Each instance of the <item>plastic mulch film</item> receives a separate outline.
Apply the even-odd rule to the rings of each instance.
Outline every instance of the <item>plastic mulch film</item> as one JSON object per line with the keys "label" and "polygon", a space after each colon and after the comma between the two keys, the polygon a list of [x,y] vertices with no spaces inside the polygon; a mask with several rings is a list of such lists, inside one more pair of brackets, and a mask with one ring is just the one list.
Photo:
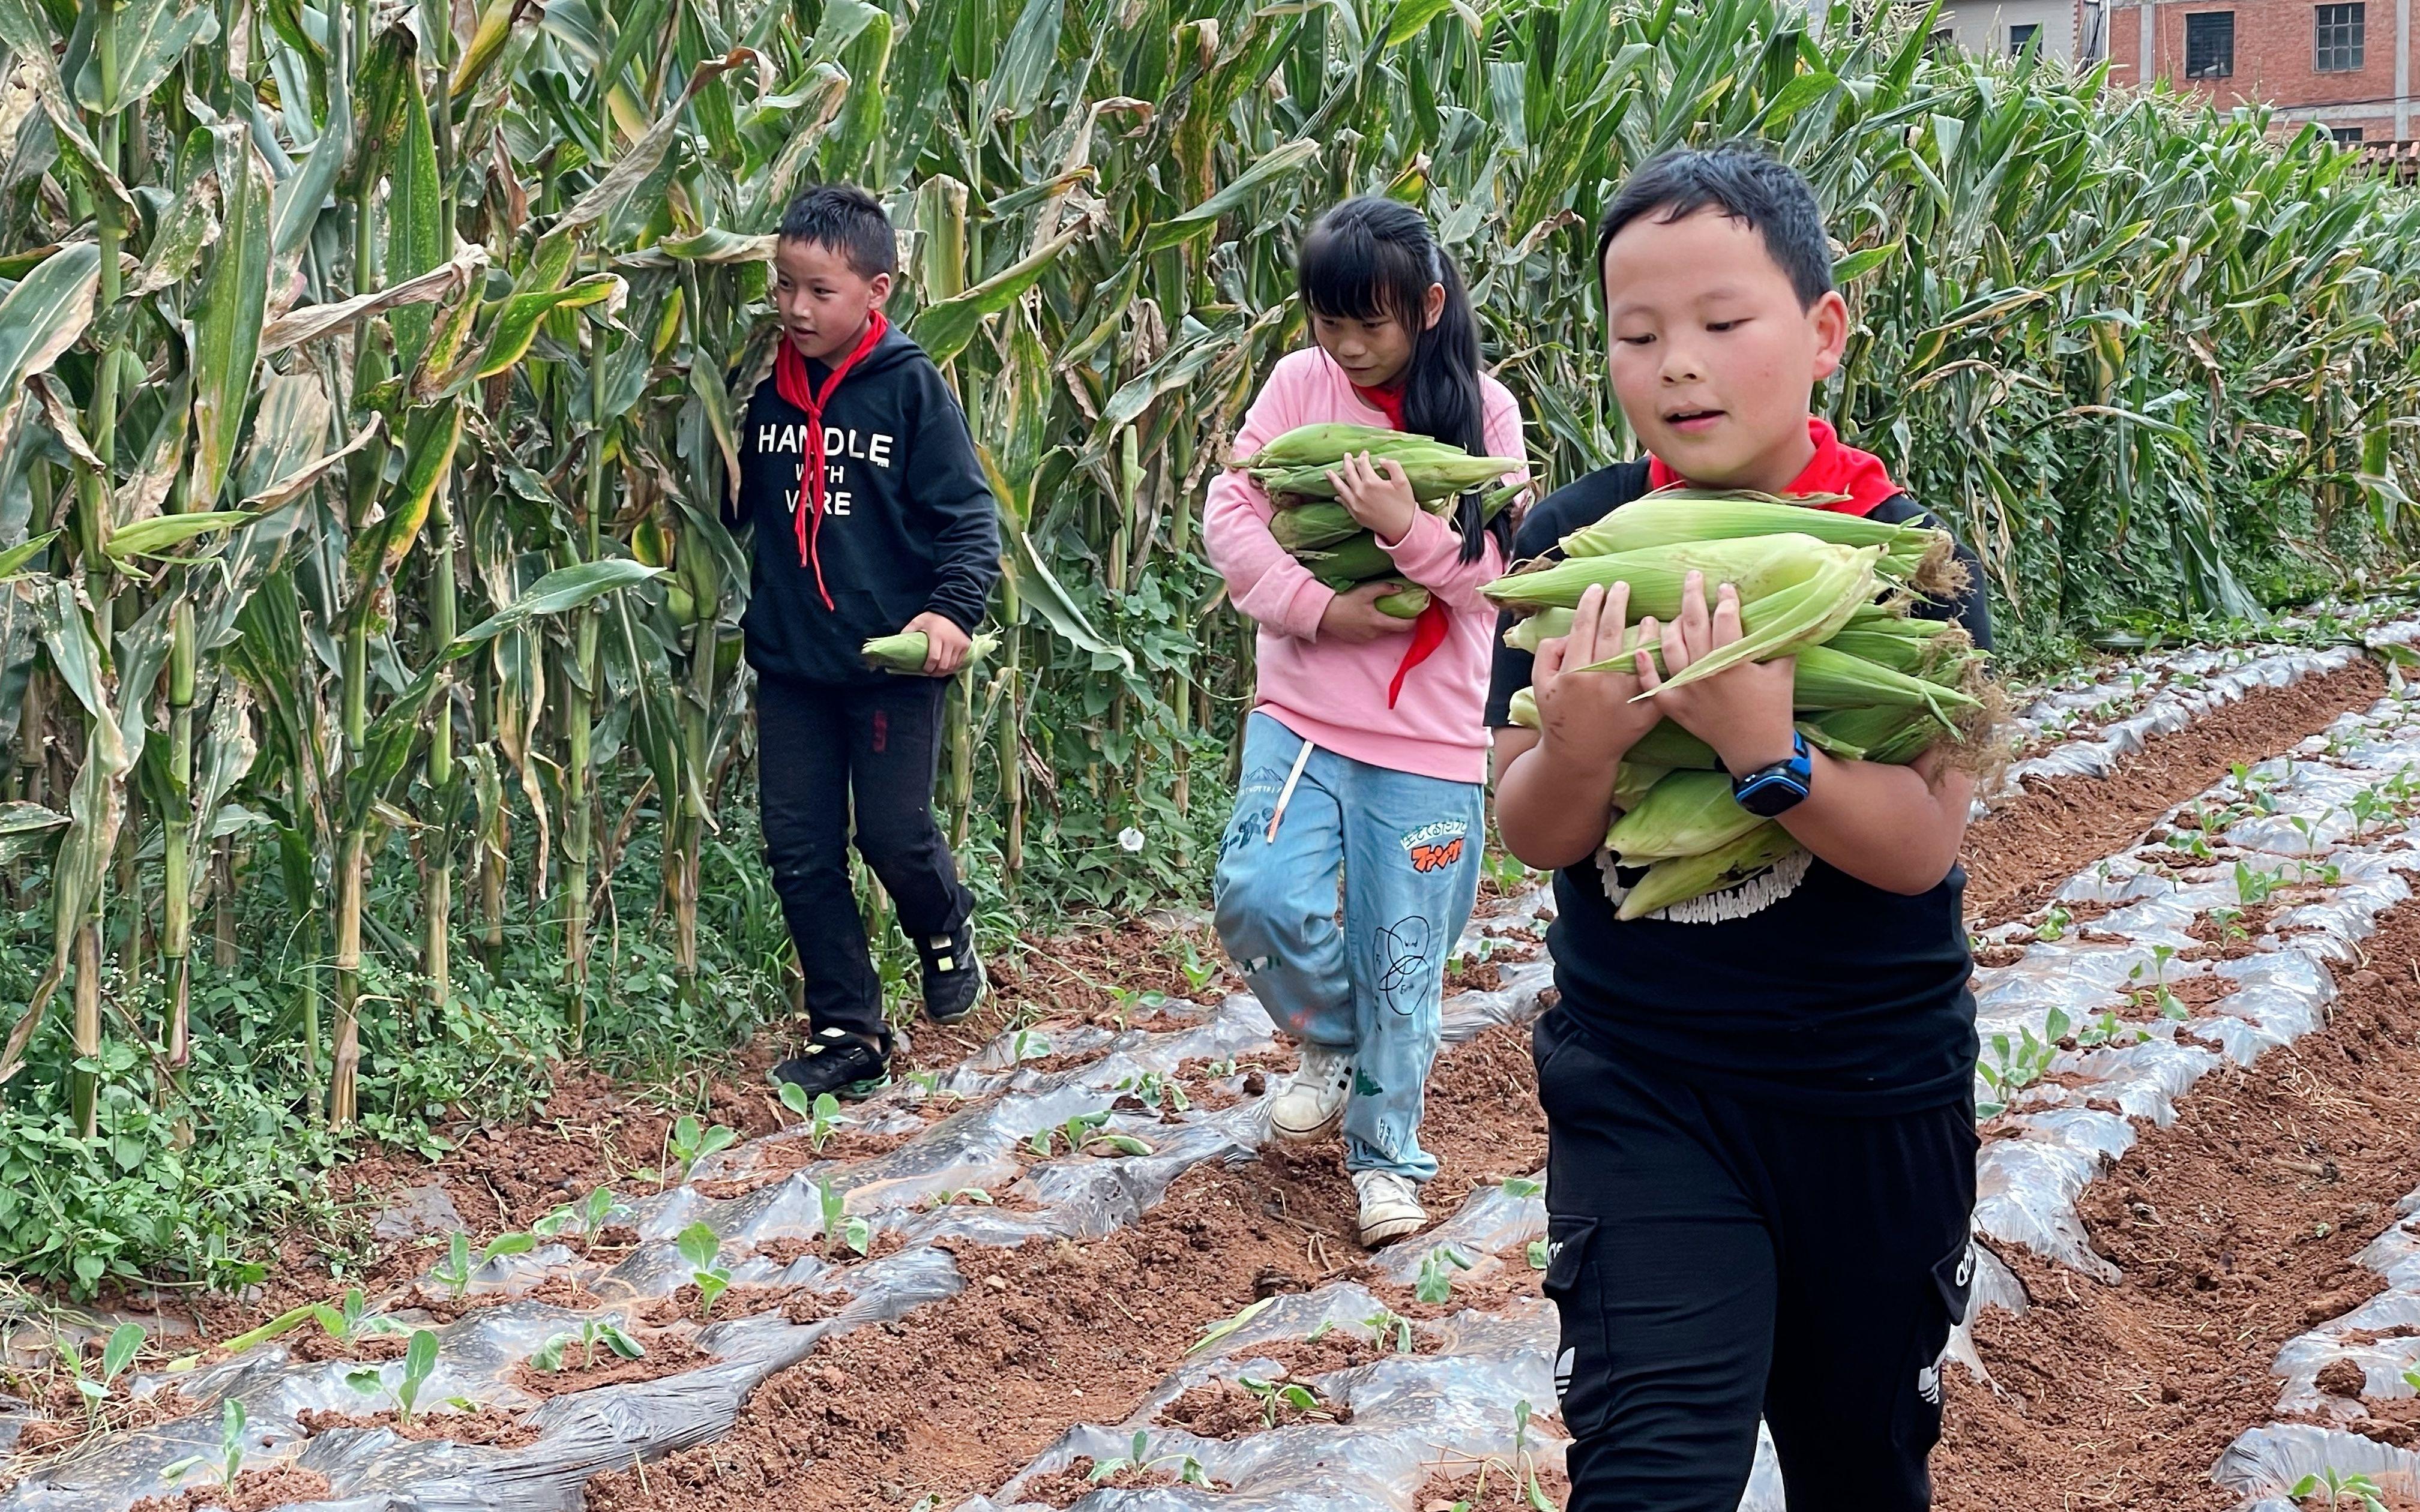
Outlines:
{"label": "plastic mulch film", "polygon": [[[2412,894],[2402,872],[2420,868],[2409,839],[2416,827],[2395,816],[2366,820],[2355,837],[2355,801],[2420,771],[2420,717],[2399,694],[2305,742],[2294,756],[2268,761],[2182,807],[2234,806],[2242,817],[2220,837],[2226,846],[2206,861],[2181,851],[2159,866],[2122,852],[2069,883],[2057,901],[2116,905],[2086,929],[2033,941],[2015,964],[1977,971],[1982,1057],[1978,1101],[2007,1100],[2014,1134],[1988,1141],[1978,1161],[1978,1230],[2106,1280],[2117,1273],[2090,1247],[2073,1204],[2084,1185],[2133,1144],[2136,1119],[2164,1126],[2193,1083],[2226,1059],[2242,1064],[2319,1027],[2335,989],[2325,963],[2350,959],[2380,913]],[[2199,943],[2187,930],[2264,895],[2276,912],[2248,955],[2234,961],[2176,959]],[[2233,980],[2235,988],[2204,1010],[2186,1009],[2172,989],[2207,975]],[[2051,1050],[2050,1018],[2090,1048]],[[2051,931],[2009,924],[1990,937],[2006,944]]]}
{"label": "plastic mulch film", "polygon": [[[1275,1027],[1255,999],[1238,993],[1210,1010],[1174,1002],[1159,1012],[1191,1021],[1177,1028],[1119,1030],[1100,1026],[1005,1034],[924,1087],[908,1082],[851,1110],[851,1127],[871,1133],[921,1131],[891,1151],[853,1161],[817,1159],[802,1128],[770,1134],[702,1159],[677,1187],[615,1204],[602,1226],[634,1228],[639,1246],[609,1265],[557,1242],[481,1263],[468,1278],[467,1298],[509,1297],[437,1327],[441,1354],[418,1399],[531,1411],[537,1440],[519,1448],[403,1439],[384,1429],[336,1428],[305,1438],[298,1415],[309,1410],[365,1413],[392,1404],[348,1384],[359,1363],[302,1361],[278,1341],[178,1377],[147,1372],[130,1389],[142,1396],[173,1385],[199,1410],[155,1427],[114,1432],[39,1466],[0,1500],[0,1512],[116,1512],[139,1497],[174,1491],[163,1467],[196,1455],[216,1458],[223,1400],[244,1403],[248,1468],[291,1464],[324,1474],[334,1490],[319,1512],[575,1512],[587,1476],[724,1436],[759,1381],[811,1353],[825,1335],[890,1320],[961,1288],[943,1239],[1010,1247],[1032,1237],[1096,1237],[1131,1223],[1188,1168],[1249,1158],[1268,1137],[1267,1096],[1246,1096],[1241,1074],[1214,1080],[1237,1102],[1168,1115],[1134,1109],[1143,1077],[1273,1050]],[[541,1399],[514,1383],[515,1370],[551,1339],[601,1320],[629,1329],[692,1279],[673,1237],[700,1221],[716,1234],[732,1286],[812,1288],[838,1304],[830,1317],[794,1324],[778,1312],[712,1322],[691,1339],[714,1363],[651,1381],[604,1385]],[[1505,964],[1498,990],[1458,994],[1444,1004],[1444,1033],[1450,1043],[1534,1013],[1552,968],[1543,959]],[[1534,943],[1551,899],[1542,887],[1472,922],[1457,950],[1480,958],[1507,942]],[[826,1196],[893,1252],[853,1264],[826,1259]],[[1028,1142],[1074,1119],[1087,1153],[1056,1140],[1053,1158],[1032,1158]],[[562,1307],[526,1295],[543,1285],[551,1294],[594,1295],[595,1305]],[[931,1099],[965,1104],[924,1126],[909,1111]],[[950,1200],[972,1188],[1012,1198],[1015,1209]],[[373,1312],[402,1307],[409,1287],[372,1299]],[[399,1362],[379,1366],[387,1388],[400,1383]],[[397,1322],[425,1326],[426,1315],[396,1310]],[[1118,1154],[1103,1142],[1112,1135],[1135,1142]]]}
{"label": "plastic mulch film", "polygon": [[2397,1219],[2356,1257],[2357,1263],[2384,1278],[2388,1288],[2350,1311],[2290,1341],[2281,1350],[2272,1369],[2283,1381],[2277,1413],[2318,1415],[2344,1427],[2310,1423],[2277,1424],[2247,1431],[2221,1456],[2212,1475],[2223,1488],[2250,1498],[2265,1512],[2284,1512],[2298,1505],[2288,1493],[2306,1475],[2366,1473],[2380,1488],[2420,1496],[2420,1456],[2384,1444],[2349,1428],[2369,1414],[2361,1401],[2322,1392],[2316,1381],[2320,1371],[2338,1362],[2349,1362],[2362,1372],[2361,1396],[2386,1401],[2414,1395],[2406,1376],[2420,1366],[2420,1191],[2400,1200]]}

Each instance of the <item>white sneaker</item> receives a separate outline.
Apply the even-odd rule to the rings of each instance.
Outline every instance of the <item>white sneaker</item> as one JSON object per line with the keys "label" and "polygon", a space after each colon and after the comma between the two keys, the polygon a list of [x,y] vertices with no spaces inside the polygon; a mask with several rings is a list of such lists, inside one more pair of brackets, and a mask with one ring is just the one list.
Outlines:
{"label": "white sneaker", "polygon": [[1297,1070],[1277,1094],[1272,1104],[1272,1126],[1278,1137],[1296,1141],[1315,1140],[1333,1131],[1340,1122],[1354,1080],[1354,1061],[1350,1050],[1305,1043]]}
{"label": "white sneaker", "polygon": [[1394,1172],[1364,1169],[1351,1174],[1359,1200],[1359,1236],[1365,1246],[1373,1248],[1416,1231],[1426,1224],[1427,1215],[1417,1199],[1415,1182]]}

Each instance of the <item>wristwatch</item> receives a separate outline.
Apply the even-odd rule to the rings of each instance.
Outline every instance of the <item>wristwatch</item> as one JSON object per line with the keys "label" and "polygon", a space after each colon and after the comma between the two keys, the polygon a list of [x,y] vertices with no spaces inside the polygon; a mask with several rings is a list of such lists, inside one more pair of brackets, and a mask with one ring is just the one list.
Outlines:
{"label": "wristwatch", "polygon": [[1792,754],[1788,758],[1732,779],[1732,795],[1739,807],[1759,817],[1770,819],[1782,814],[1807,797],[1811,784],[1811,763],[1808,747],[1802,733],[1792,731]]}

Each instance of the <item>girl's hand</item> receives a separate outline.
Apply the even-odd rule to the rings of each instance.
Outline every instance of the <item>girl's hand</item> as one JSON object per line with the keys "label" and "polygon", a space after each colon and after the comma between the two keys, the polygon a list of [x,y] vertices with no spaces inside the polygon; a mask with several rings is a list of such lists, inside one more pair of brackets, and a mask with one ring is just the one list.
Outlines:
{"label": "girl's hand", "polygon": [[[1542,745],[1559,758],[1591,769],[1613,766],[1667,713],[1652,701],[1632,702],[1647,686],[1641,675],[1652,660],[1645,650],[1636,653],[1632,665],[1590,670],[1594,664],[1621,655],[1630,590],[1627,583],[1615,583],[1610,590],[1591,585],[1577,605],[1570,636],[1542,641],[1533,662],[1532,689],[1539,714]],[[1642,647],[1655,641],[1657,623],[1651,617],[1639,622],[1637,641]]]}
{"label": "girl's hand", "polygon": [[[1711,746],[1730,773],[1746,774],[1792,756],[1794,657],[1758,663],[1740,663],[1707,678],[1665,691],[1647,702]],[[1674,676],[1699,658],[1742,638],[1738,590],[1730,583],[1720,584],[1715,604],[1709,609],[1702,573],[1693,571],[1685,578],[1681,617],[1662,633],[1664,673]],[[1664,685],[1651,668],[1643,685],[1652,690]]]}
{"label": "girl's hand", "polygon": [[1367,643],[1392,635],[1411,631],[1416,621],[1392,615],[1374,608],[1378,598],[1400,590],[1401,584],[1381,579],[1335,594],[1323,614],[1319,628],[1319,638],[1352,644]]}
{"label": "girl's hand", "polygon": [[1373,459],[1366,452],[1346,458],[1327,475],[1337,487],[1340,501],[1357,523],[1373,532],[1382,543],[1391,545],[1399,542],[1410,532],[1419,512],[1419,501],[1404,468],[1394,458]]}
{"label": "girl's hand", "polygon": [[971,644],[971,637],[945,615],[930,611],[916,615],[904,628],[903,633],[922,632],[927,637],[928,650],[923,671],[929,677],[953,675],[966,664]]}

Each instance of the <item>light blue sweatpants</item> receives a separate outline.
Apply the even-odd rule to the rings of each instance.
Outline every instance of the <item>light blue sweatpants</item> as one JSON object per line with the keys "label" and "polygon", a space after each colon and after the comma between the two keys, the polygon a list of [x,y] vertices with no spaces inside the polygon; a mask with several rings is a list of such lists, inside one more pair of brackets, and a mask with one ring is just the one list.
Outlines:
{"label": "light blue sweatpants", "polygon": [[1440,998],[1444,967],[1474,904],[1483,840],[1481,783],[1451,781],[1383,768],[1314,748],[1271,841],[1270,818],[1303,740],[1272,717],[1256,711],[1249,717],[1236,806],[1221,845],[1216,881],[1216,923],[1222,942],[1274,1020],[1295,1040],[1354,1051],[1357,1078],[1342,1121],[1347,1170],[1386,1169],[1425,1182],[1437,1168],[1418,1139],[1426,1080],[1440,1041]]}

